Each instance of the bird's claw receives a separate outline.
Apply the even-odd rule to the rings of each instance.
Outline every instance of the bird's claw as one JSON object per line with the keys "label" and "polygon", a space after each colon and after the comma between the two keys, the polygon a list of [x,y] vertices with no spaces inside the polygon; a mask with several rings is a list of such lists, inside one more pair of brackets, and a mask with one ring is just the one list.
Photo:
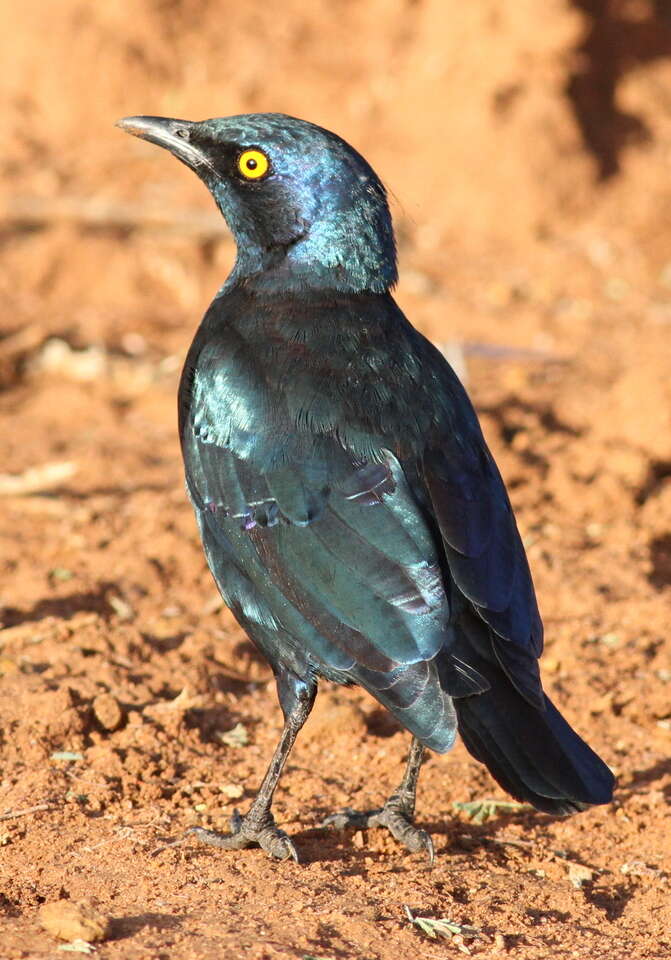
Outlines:
{"label": "bird's claw", "polygon": [[320,827],[324,828],[331,827],[338,830],[343,830],[347,828],[358,829],[366,829],[369,825],[370,816],[375,812],[358,812],[349,807],[329,815],[321,822]]}
{"label": "bird's claw", "polygon": [[330,815],[322,821],[321,826],[342,830],[347,828],[362,829],[381,827],[387,828],[395,839],[413,853],[425,851],[432,867],[435,857],[434,846],[430,835],[424,830],[415,826],[412,819],[412,814],[403,809],[398,803],[389,800],[381,809],[367,812],[361,812],[348,808]]}
{"label": "bird's claw", "polygon": [[248,816],[243,817],[236,808],[231,818],[231,834],[226,834],[200,827],[189,828],[186,834],[195,836],[199,842],[229,850],[238,850],[258,844],[270,857],[278,860],[293,859],[297,864],[299,861],[298,854],[293,842],[288,835],[277,827],[271,813],[260,819]]}
{"label": "bird's claw", "polygon": [[430,866],[434,865],[435,854],[433,842],[428,832],[415,826],[412,817],[400,808],[392,804],[386,804],[381,811],[374,813],[370,820],[370,826],[382,826],[387,828],[395,839],[406,847],[411,852],[416,854],[425,850]]}

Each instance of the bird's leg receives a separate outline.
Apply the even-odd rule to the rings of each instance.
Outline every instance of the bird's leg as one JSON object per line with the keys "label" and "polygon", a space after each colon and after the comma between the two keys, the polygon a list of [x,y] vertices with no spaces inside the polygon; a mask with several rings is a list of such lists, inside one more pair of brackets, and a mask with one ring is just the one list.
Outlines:
{"label": "bird's leg", "polygon": [[298,855],[292,840],[276,826],[271,810],[272,799],[283,768],[297,736],[312,708],[316,693],[316,684],[313,680],[303,681],[291,674],[282,672],[277,675],[278,692],[285,719],[284,728],[278,745],[257,794],[246,815],[242,816],[236,809],[231,819],[231,834],[224,834],[200,827],[191,828],[188,832],[204,843],[227,849],[235,850],[258,844],[272,857],[281,860],[291,857],[298,863]]}
{"label": "bird's leg", "polygon": [[322,826],[333,826],[339,829],[347,827],[365,828],[382,826],[388,829],[395,838],[412,852],[426,851],[430,862],[434,861],[434,850],[431,838],[427,832],[416,827],[413,822],[415,807],[417,783],[425,749],[420,741],[413,737],[403,778],[399,786],[391,795],[381,809],[362,813],[348,808],[341,812],[333,814],[324,820]]}

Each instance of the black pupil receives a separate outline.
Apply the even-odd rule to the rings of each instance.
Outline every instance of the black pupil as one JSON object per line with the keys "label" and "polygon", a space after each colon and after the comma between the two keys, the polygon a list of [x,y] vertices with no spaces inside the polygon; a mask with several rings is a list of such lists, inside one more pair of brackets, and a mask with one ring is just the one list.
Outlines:
{"label": "black pupil", "polygon": [[249,170],[253,170],[257,168],[258,164],[257,160],[253,158],[248,158],[246,165]]}

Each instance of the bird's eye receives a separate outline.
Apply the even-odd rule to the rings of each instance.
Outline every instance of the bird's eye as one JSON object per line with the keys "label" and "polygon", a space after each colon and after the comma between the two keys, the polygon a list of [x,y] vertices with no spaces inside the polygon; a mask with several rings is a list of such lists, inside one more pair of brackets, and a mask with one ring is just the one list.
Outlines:
{"label": "bird's eye", "polygon": [[266,175],[270,166],[268,157],[259,149],[247,149],[238,157],[238,170],[245,179],[254,180],[260,179]]}

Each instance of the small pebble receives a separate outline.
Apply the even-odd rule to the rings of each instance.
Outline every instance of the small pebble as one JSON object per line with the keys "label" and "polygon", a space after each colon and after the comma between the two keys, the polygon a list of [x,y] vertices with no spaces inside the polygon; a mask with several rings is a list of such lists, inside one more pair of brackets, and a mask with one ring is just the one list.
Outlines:
{"label": "small pebble", "polygon": [[128,621],[134,619],[135,613],[130,604],[120,597],[116,595],[110,595],[108,598],[108,602],[121,621]]}
{"label": "small pebble", "polygon": [[496,933],[494,937],[494,948],[497,953],[506,949],[506,941],[504,936],[500,933]]}
{"label": "small pebble", "polygon": [[594,872],[589,868],[583,865],[575,863],[571,863],[569,866],[568,871],[569,880],[576,889],[580,889],[584,884],[593,880]]}
{"label": "small pebble", "polygon": [[238,799],[242,797],[244,793],[244,788],[238,784],[222,784],[219,789],[222,794],[231,799]]}
{"label": "small pebble", "polygon": [[75,902],[64,900],[44,904],[39,911],[39,919],[41,924],[46,931],[56,937],[65,941],[83,940],[89,942],[94,942],[104,940],[109,936],[110,928],[110,919],[86,901]]}
{"label": "small pebble", "polygon": [[123,712],[118,702],[114,696],[108,693],[102,693],[95,697],[92,704],[94,715],[103,728],[109,731],[113,731],[119,728],[123,720]]}

